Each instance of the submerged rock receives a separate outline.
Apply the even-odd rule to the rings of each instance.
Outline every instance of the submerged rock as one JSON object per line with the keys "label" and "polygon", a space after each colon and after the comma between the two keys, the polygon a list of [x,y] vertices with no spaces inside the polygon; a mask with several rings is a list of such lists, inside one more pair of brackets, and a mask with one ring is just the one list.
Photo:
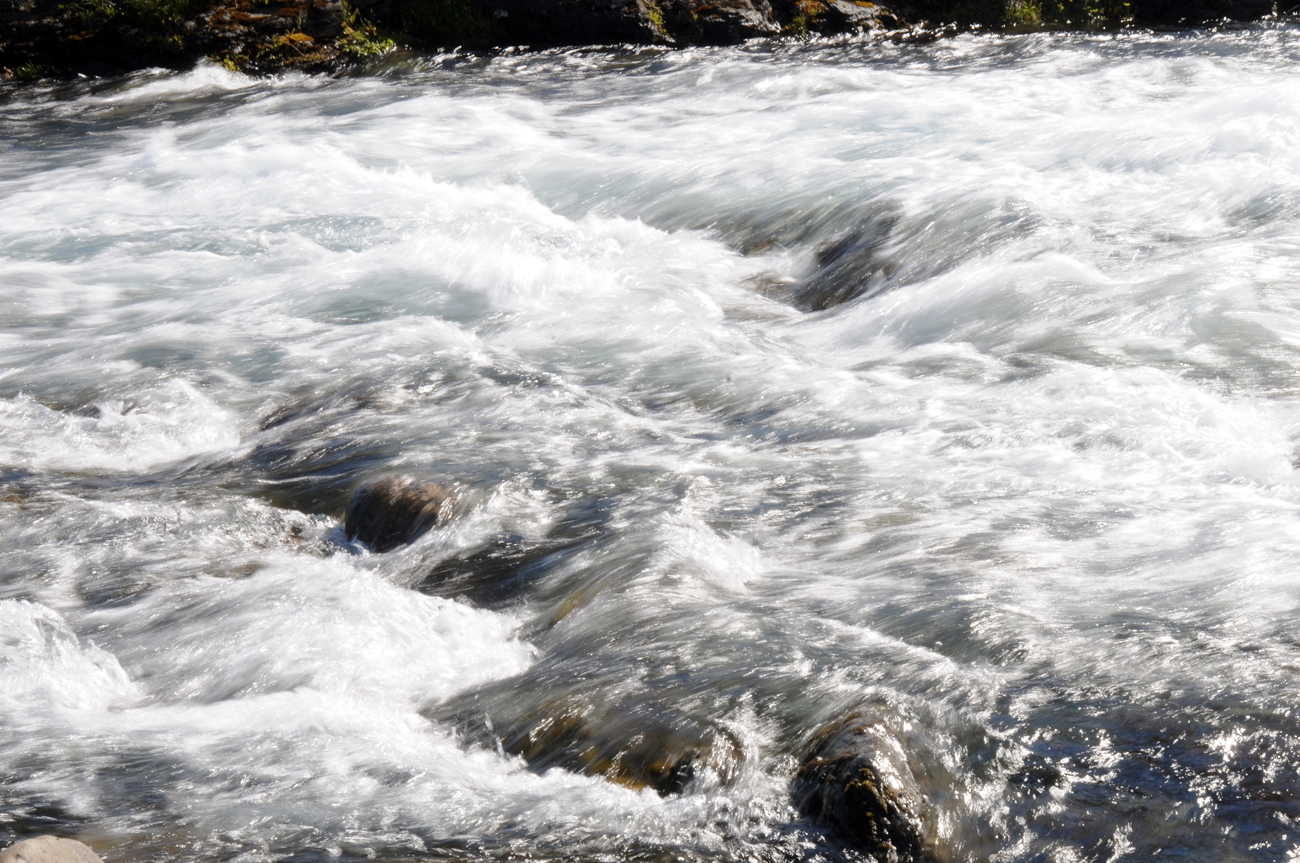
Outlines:
{"label": "submerged rock", "polygon": [[491,608],[518,602],[527,591],[559,567],[607,534],[612,511],[611,503],[598,497],[564,503],[555,521],[542,537],[528,537],[513,533],[495,537],[485,546],[465,551],[437,563],[415,587],[426,594],[463,597],[475,605]]}
{"label": "submerged rock", "polygon": [[894,268],[886,252],[889,241],[897,223],[896,216],[882,215],[818,248],[815,257],[816,270],[790,291],[790,299],[794,305],[804,311],[821,311],[863,297],[872,296],[886,289]]}
{"label": "submerged rock", "polygon": [[103,863],[90,847],[78,841],[45,835],[24,840],[16,843],[0,853],[0,863]]}
{"label": "submerged rock", "polygon": [[817,734],[792,786],[793,802],[801,813],[830,826],[863,851],[881,860],[914,861],[928,859],[935,841],[936,819],[932,807],[920,790],[901,744],[884,722],[868,713],[854,713],[824,728]]}
{"label": "submerged rock", "polygon": [[354,491],[347,507],[344,526],[348,539],[362,542],[381,553],[411,542],[433,527],[444,522],[451,516],[456,497],[453,491],[432,482],[421,482],[406,475],[388,475],[364,483]]}
{"label": "submerged rock", "polygon": [[731,732],[673,709],[645,703],[610,708],[598,706],[576,695],[551,699],[504,722],[494,717],[495,724],[485,724],[480,715],[452,718],[467,737],[488,746],[498,743],[509,754],[521,756],[532,771],[541,772],[554,767],[596,776],[636,790],[651,788],[661,795],[682,793],[696,778],[706,775],[723,785],[733,782],[744,760],[742,746]]}

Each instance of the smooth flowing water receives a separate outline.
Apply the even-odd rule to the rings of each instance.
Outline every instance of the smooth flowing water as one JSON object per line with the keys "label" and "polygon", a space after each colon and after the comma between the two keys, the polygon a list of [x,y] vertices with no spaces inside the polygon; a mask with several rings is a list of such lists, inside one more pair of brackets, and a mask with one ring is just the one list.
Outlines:
{"label": "smooth flowing water", "polygon": [[[941,852],[953,861],[1284,860],[1300,856],[1300,482],[1300,27],[1285,22],[1214,34],[965,36],[928,45],[795,43],[726,49],[401,58],[360,77],[248,79],[215,68],[0,93],[0,835],[58,832],[94,840],[108,861],[391,860],[836,861],[858,854],[792,809],[788,787],[811,733],[862,704],[890,714],[940,811]],[[479,741],[451,716],[492,718],[552,696],[713,724],[739,743],[745,763],[729,786],[705,772],[668,797],[556,768],[542,771]],[[460,485],[466,511],[408,547],[379,555],[345,539],[339,517],[355,484],[391,470]]]}

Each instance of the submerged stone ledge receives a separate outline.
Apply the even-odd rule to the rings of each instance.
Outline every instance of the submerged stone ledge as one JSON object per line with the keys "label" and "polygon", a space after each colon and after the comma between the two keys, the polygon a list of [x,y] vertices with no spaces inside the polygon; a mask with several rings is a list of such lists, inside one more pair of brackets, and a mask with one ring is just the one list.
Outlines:
{"label": "submerged stone ledge", "polygon": [[0,77],[15,81],[114,75],[154,67],[185,69],[205,58],[245,73],[264,74],[290,69],[332,74],[401,48],[479,50],[630,45],[686,46],[735,44],[754,38],[799,38],[850,33],[874,33],[897,40],[927,40],[981,27],[1022,31],[1043,28],[1193,27],[1260,20],[1280,11],[1272,0],[917,0],[882,3],[871,0],[350,0],[0,0]]}

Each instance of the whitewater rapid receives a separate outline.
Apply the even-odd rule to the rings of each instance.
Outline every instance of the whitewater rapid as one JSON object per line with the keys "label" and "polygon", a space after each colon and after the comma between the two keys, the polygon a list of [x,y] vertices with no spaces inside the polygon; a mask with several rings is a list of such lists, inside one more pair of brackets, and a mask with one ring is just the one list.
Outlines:
{"label": "whitewater rapid", "polygon": [[[969,35],[925,45],[852,40],[679,51],[593,51],[392,58],[352,77],[249,79],[215,67],[0,92],[0,839],[51,831],[94,841],[107,861],[494,859],[842,861],[857,854],[792,809],[788,787],[809,733],[850,708],[885,704],[924,771],[952,861],[1285,860],[1300,856],[1300,636],[1300,80],[1300,26],[1280,21],[1210,34]],[[675,710],[725,727],[746,755],[733,785],[702,780],[667,798],[557,769],[542,772],[472,741],[444,717],[451,704],[491,711],[550,692]],[[376,555],[342,535],[342,505],[357,482],[393,469],[417,472],[463,488],[467,512],[402,550]],[[832,278],[858,287],[849,302],[809,312],[789,292]],[[564,550],[509,572],[492,550],[560,535]]]}

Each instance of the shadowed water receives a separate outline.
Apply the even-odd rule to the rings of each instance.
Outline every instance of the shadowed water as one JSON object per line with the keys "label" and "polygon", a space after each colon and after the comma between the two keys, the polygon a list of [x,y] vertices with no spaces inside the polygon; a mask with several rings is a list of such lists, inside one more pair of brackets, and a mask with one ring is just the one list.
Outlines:
{"label": "shadowed water", "polygon": [[[1286,860],[1300,853],[1300,724],[1294,691],[1300,668],[1300,494],[1295,467],[1300,418],[1300,29],[1286,22],[1211,34],[967,36],[928,45],[798,43],[700,51],[582,52],[395,59],[358,77],[247,79],[216,68],[0,92],[0,839],[50,830],[94,841],[106,860],[333,860],[852,861],[860,856],[793,811],[788,786],[817,727],[864,704],[887,712],[940,816],[941,858],[954,861]],[[667,796],[520,760],[491,742],[519,713],[557,702],[587,705],[618,734],[633,721],[724,735],[744,758],[730,784],[705,769]],[[380,555],[346,541],[339,522],[349,491],[364,478],[399,469],[458,487],[464,513],[405,548]]]}

